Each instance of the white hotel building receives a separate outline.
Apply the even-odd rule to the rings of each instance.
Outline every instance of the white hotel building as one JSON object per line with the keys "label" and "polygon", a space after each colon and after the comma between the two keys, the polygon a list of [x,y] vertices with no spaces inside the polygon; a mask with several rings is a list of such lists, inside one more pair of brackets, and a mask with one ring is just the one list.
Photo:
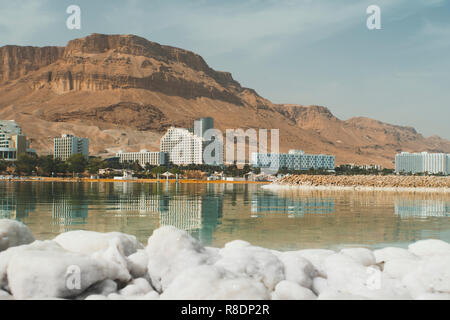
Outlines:
{"label": "white hotel building", "polygon": [[329,155],[316,155],[306,154],[301,150],[290,150],[288,154],[264,153],[252,153],[252,166],[258,168],[268,168],[270,167],[291,170],[305,170],[314,169],[335,170],[335,156]]}
{"label": "white hotel building", "polygon": [[437,174],[441,173],[446,175],[450,175],[450,154],[438,153],[430,153],[426,152],[418,153],[413,153],[403,152],[396,155],[395,162],[395,171],[398,173],[422,173]]}
{"label": "white hotel building", "polygon": [[[211,118],[202,118],[194,121],[194,128],[192,129],[179,128],[171,127],[162,138],[160,148],[161,152],[167,153],[169,158],[169,162],[178,165],[186,165],[195,164],[199,165],[203,164],[216,165],[223,165],[223,142],[209,136],[207,131],[214,129],[214,120]],[[206,150],[208,158],[205,158],[204,151]],[[208,154],[210,150],[212,154]]]}
{"label": "white hotel building", "polygon": [[161,139],[160,151],[169,154],[169,162],[170,162],[176,165],[203,164],[203,138],[196,135],[188,129],[171,127]]}
{"label": "white hotel building", "polygon": [[78,137],[67,134],[63,134],[60,138],[54,138],[54,148],[53,153],[54,159],[59,159],[65,161],[75,154],[81,154],[87,159],[89,156],[89,139],[83,138]]}
{"label": "white hotel building", "polygon": [[143,168],[148,164],[154,166],[163,166],[168,164],[168,154],[163,152],[153,152],[146,150],[142,150],[139,152],[125,152],[119,151],[116,156],[119,158],[119,163],[130,162],[138,162]]}
{"label": "white hotel building", "polygon": [[0,120],[0,160],[9,161],[16,161],[21,154],[26,153],[35,153],[34,149],[29,149],[29,143],[25,135],[23,135],[22,131],[16,121],[12,120]]}

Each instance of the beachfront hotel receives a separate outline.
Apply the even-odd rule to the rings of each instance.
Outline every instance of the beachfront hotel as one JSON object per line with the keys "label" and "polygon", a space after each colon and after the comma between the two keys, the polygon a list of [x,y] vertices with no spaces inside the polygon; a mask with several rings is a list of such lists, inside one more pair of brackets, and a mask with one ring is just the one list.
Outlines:
{"label": "beachfront hotel", "polygon": [[27,153],[35,153],[35,151],[29,148],[29,144],[25,135],[22,134],[22,131],[18,124],[13,120],[0,120],[0,160],[11,161],[16,161],[20,154]]}
{"label": "beachfront hotel", "polygon": [[271,167],[290,170],[305,170],[314,169],[335,170],[335,156],[329,155],[317,155],[307,154],[301,150],[290,150],[288,154],[266,153],[253,153],[251,161],[253,167],[258,168],[267,168]]}
{"label": "beachfront hotel", "polygon": [[67,134],[63,134],[60,138],[54,138],[54,146],[53,153],[54,159],[59,159],[65,161],[75,154],[79,154],[83,155],[87,159],[89,156],[89,138],[82,138]]}
{"label": "beachfront hotel", "polygon": [[[203,156],[205,148],[214,140],[207,140],[204,138],[207,131],[214,128],[214,120],[211,118],[200,118],[202,119],[195,120],[193,129],[180,128],[170,127],[167,132],[161,139],[160,148],[161,152],[167,153],[169,158],[169,162],[176,165],[205,164],[206,162]],[[213,163],[207,163],[211,165],[219,165],[223,164],[223,145],[219,150],[218,158],[219,160]]]}
{"label": "beachfront hotel", "polygon": [[413,153],[403,152],[396,155],[395,162],[395,169],[396,173],[411,173],[413,174],[420,173],[439,174],[450,175],[450,154],[438,153],[430,153],[426,152],[418,153]]}
{"label": "beachfront hotel", "polygon": [[147,165],[158,166],[164,166],[168,164],[168,154],[164,152],[153,152],[146,150],[142,150],[139,152],[125,152],[119,151],[116,156],[119,158],[119,163],[132,162],[138,162],[143,168]]}

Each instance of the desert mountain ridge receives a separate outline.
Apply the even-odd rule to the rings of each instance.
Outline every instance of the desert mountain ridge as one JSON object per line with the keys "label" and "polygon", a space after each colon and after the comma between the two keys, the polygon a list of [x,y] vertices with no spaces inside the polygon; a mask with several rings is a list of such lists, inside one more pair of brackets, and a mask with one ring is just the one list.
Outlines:
{"label": "desert mountain ridge", "polygon": [[142,149],[159,150],[159,140],[169,126],[191,127],[193,119],[208,116],[214,117],[216,128],[224,130],[228,128],[280,128],[280,148],[282,152],[292,149],[302,149],[310,153],[335,154],[337,163],[378,164],[391,168],[395,154],[400,151],[411,151],[450,152],[450,141],[436,136],[425,138],[413,128],[393,125],[367,118],[359,117],[343,120],[336,118],[327,107],[286,104],[275,104],[262,97],[256,91],[241,86],[230,73],[213,70],[199,55],[189,51],[156,43],[134,35],[113,35],[93,34],[84,38],[72,40],[64,47],[25,47],[8,45],[0,48],[0,119],[14,119],[20,124],[24,132],[32,140],[32,147],[42,154],[51,152],[52,138],[64,132],[90,138],[90,153],[110,155],[120,150],[135,151]]}

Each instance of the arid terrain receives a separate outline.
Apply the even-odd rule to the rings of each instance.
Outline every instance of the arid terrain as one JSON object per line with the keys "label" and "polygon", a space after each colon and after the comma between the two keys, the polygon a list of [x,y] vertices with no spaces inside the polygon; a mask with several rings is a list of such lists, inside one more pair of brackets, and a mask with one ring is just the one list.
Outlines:
{"label": "arid terrain", "polygon": [[169,126],[189,127],[195,118],[207,116],[214,117],[218,129],[235,128],[280,128],[281,152],[293,148],[312,153],[335,154],[337,163],[380,164],[389,168],[393,167],[394,156],[399,151],[417,151],[450,152],[450,142],[435,136],[425,138],[413,128],[393,125],[366,118],[337,119],[326,107],[275,104],[257,94],[254,90],[242,87],[229,73],[216,71],[209,67],[200,55],[181,49],[161,45],[133,35],[108,35],[94,34],[84,38],[71,41],[64,47],[30,47],[8,46],[0,48],[0,119],[14,119],[19,123],[37,151],[44,154],[51,152],[52,138],[65,132],[89,138],[91,154],[113,154],[119,150],[136,151],[141,149],[158,150],[160,137]]}

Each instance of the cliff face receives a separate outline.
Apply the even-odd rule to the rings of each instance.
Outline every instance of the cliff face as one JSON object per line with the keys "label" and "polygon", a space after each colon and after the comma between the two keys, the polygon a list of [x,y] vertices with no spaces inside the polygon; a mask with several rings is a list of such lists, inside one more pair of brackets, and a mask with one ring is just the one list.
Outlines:
{"label": "cliff face", "polygon": [[285,105],[276,105],[258,95],[254,90],[242,87],[229,73],[216,71],[209,67],[202,57],[190,51],[158,44],[133,35],[106,35],[94,34],[85,38],[70,41],[66,47],[46,47],[42,48],[9,46],[0,48],[0,119],[16,119],[32,141],[32,146],[41,152],[51,152],[51,138],[65,132],[90,137],[91,153],[112,154],[120,149],[135,151],[144,148],[155,150],[159,149],[159,138],[170,125],[189,127],[196,117],[213,116],[217,127],[223,130],[229,128],[280,128],[281,152],[291,148],[303,149],[308,152],[335,154],[339,163],[381,164],[392,168],[394,155],[398,150],[413,151],[450,151],[450,142],[437,137],[425,138],[411,128],[391,125],[367,118],[354,118],[344,121],[337,118],[327,108],[319,106]]}
{"label": "cliff face", "polygon": [[[188,51],[158,44],[133,35],[114,35],[110,36],[94,34],[86,38],[70,41],[65,49],[61,58],[56,64],[42,71],[32,79],[32,86],[36,91],[47,87],[60,94],[72,91],[96,91],[122,89],[142,89],[160,92],[164,94],[178,96],[188,99],[203,97],[220,100],[234,104],[243,105],[247,102],[245,95],[250,92],[243,88],[232,77],[230,73],[216,71],[210,68],[200,56]],[[268,102],[258,96],[257,98],[264,106]]]}
{"label": "cliff face", "polygon": [[51,64],[58,60],[62,57],[64,51],[64,47],[42,47],[44,48],[34,47],[6,46],[0,48],[0,85],[11,80],[15,80],[27,74],[32,71],[34,71]]}

